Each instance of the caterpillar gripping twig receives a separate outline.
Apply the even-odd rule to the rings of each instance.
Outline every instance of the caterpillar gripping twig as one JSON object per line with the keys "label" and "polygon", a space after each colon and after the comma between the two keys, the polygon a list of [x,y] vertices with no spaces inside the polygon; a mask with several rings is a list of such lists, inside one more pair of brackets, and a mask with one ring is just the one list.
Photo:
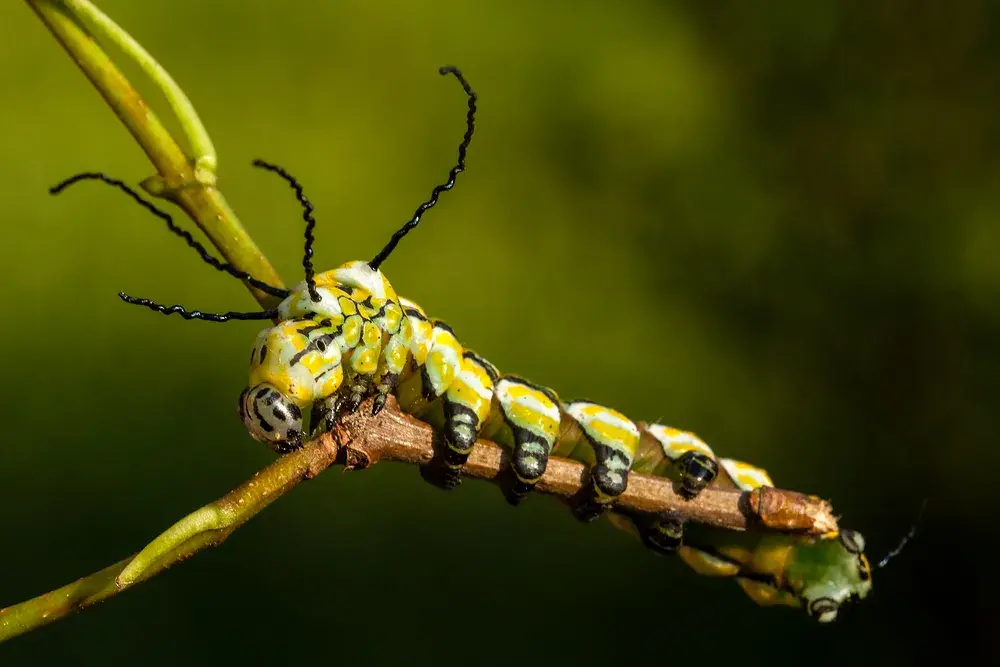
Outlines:
{"label": "caterpillar gripping twig", "polygon": [[589,523],[606,513],[615,525],[637,535],[650,549],[677,554],[698,573],[734,578],[757,603],[801,606],[822,622],[833,620],[844,603],[865,597],[871,589],[871,572],[860,533],[848,530],[818,536],[722,531],[688,534],[678,515],[608,510],[628,486],[630,472],[675,479],[682,497],[694,499],[707,487],[753,490],[774,485],[765,470],[717,455],[696,435],[667,426],[633,421],[618,411],[587,400],[562,401],[553,390],[500,371],[486,359],[465,347],[447,324],[429,317],[415,302],[399,297],[379,267],[465,167],[466,152],[474,131],[476,95],[456,67],[440,70],[457,76],[468,97],[467,130],[460,145],[457,165],[371,262],[351,261],[331,271],[315,274],[312,269],[313,211],[298,182],[282,168],[258,160],[253,164],[279,174],[296,192],[306,224],[305,280],[286,295],[276,311],[215,314],[184,310],[122,295],[122,299],[168,314],[219,322],[235,319],[276,319],[278,323],[260,332],[251,351],[249,381],[239,400],[240,415],[251,436],[283,454],[295,450],[309,437],[333,429],[369,396],[376,415],[391,394],[402,410],[435,427],[445,445],[429,476],[439,487],[454,489],[477,438],[489,439],[508,449],[510,465],[503,492],[514,505],[529,495],[554,456],[588,464],[589,484],[573,502],[574,516]]}
{"label": "caterpillar gripping twig", "polygon": [[[684,496],[694,498],[707,486],[748,490],[774,485],[766,472],[749,464],[715,456],[711,448],[693,434],[658,424],[634,422],[615,410],[587,401],[561,401],[552,390],[500,372],[478,354],[465,349],[447,324],[428,317],[414,302],[398,297],[384,275],[360,260],[315,276],[320,302],[313,302],[304,283],[278,307],[280,323],[261,332],[251,353],[250,379],[240,401],[241,416],[251,435],[282,453],[298,448],[307,433],[328,429],[366,397],[394,395],[402,410],[435,427],[442,436],[445,451],[436,463],[437,483],[453,489],[476,439],[485,438],[509,449],[511,471],[504,489],[510,503],[520,503],[543,474],[551,456],[589,463],[589,488],[574,502],[574,515],[587,522],[598,518],[626,488],[630,471],[675,478]],[[817,538],[749,532],[734,539],[724,533],[691,540],[685,537],[683,524],[675,516],[611,512],[614,524],[638,535],[648,547],[661,552],[677,551],[685,562],[702,574],[735,577],[746,592],[760,604],[804,605],[819,620],[832,620],[843,602],[864,597],[871,588],[871,570],[863,552],[863,538],[852,530]],[[314,416],[310,425],[303,418],[310,407]]]}

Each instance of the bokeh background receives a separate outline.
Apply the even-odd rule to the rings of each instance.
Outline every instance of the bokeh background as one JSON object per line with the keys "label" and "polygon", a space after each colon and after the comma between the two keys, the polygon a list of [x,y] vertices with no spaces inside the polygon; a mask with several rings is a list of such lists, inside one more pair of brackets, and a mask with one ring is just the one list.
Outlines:
{"label": "bokeh background", "polygon": [[[1,664],[281,664],[316,659],[342,664],[914,664],[936,647],[997,657],[995,586],[996,379],[1000,370],[1000,125],[1000,18],[996,3],[627,1],[315,2],[105,0],[99,4],[159,58],[192,97],[220,150],[222,190],[287,282],[298,280],[302,231],[298,208],[285,184],[248,166],[255,156],[277,161],[299,176],[318,209],[318,266],[371,257],[452,165],[466,105],[457,83],[437,76],[440,64],[459,64],[481,96],[481,113],[467,173],[384,267],[399,292],[416,299],[497,364],[550,386],[695,431],[723,454],[762,464],[781,485],[830,497],[847,525],[863,531],[875,558],[897,542],[924,496],[932,498],[921,534],[891,567],[876,573],[874,595],[833,627],[820,627],[793,610],[756,608],[732,582],[698,577],[677,561],[655,556],[607,524],[580,526],[554,500],[538,497],[514,511],[493,486],[472,481],[450,495],[424,484],[415,468],[387,463],[361,473],[329,472],[279,501],[223,545],[112,601],[0,647]],[[126,556],[187,512],[219,496],[273,458],[246,435],[234,411],[256,325],[185,322],[121,305],[117,290],[215,311],[254,306],[241,284],[206,267],[156,220],[107,187],[86,183],[53,200],[46,188],[74,171],[101,169],[135,183],[152,173],[144,155],[24,3],[0,7],[0,188],[4,234],[0,254],[4,295],[0,470],[0,607],[38,594]],[[545,569],[541,598],[518,596],[521,572]],[[599,572],[620,587],[608,609],[594,602]]]}

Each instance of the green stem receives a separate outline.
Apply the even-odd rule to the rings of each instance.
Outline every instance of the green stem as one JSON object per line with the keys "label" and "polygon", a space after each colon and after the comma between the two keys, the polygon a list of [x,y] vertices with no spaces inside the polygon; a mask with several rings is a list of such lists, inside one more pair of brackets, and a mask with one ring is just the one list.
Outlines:
{"label": "green stem", "polygon": [[187,157],[168,131],[130,83],[115,66],[111,60],[94,39],[64,6],[56,0],[27,0],[30,5],[120,119],[147,155],[159,173],[173,175],[177,187],[192,179],[193,173]]}
{"label": "green stem", "polygon": [[195,154],[195,176],[197,181],[206,185],[214,185],[218,162],[214,146],[208,133],[190,100],[167,71],[129,34],[88,0],[64,0],[64,4],[93,29],[114,43],[136,62],[144,72],[162,91],[180,123]]}
{"label": "green stem", "polygon": [[[192,162],[135,88],[124,76],[83,25],[84,19],[75,13],[84,3],[79,0],[26,0],[32,8],[99,92],[145,152],[156,169],[162,185],[160,194],[180,206],[204,232],[230,264],[277,288],[284,286],[279,276],[241,224],[221,193],[214,186],[198,180]],[[196,115],[188,115],[185,106],[174,106],[183,127],[202,127]],[[277,298],[247,286],[263,308],[274,308]],[[153,80],[170,100],[175,94],[162,78]],[[177,85],[168,77],[171,87]],[[134,58],[135,53],[127,51]]]}
{"label": "green stem", "polygon": [[[130,36],[87,0],[26,0],[30,6],[109,105],[156,167],[159,193],[175,202],[193,219],[231,265],[279,288],[283,282],[242,226],[215,183],[216,151],[191,103],[172,77]],[[205,548],[221,544],[236,528],[301,481],[330,465],[336,451],[324,439],[291,456],[282,458],[221,499],[202,508],[178,524],[141,553],[63,587],[0,611],[0,642],[45,625],[101,601],[151,577]],[[85,25],[112,41],[133,58],[164,94],[198,156],[194,163],[85,27]],[[254,289],[250,290],[264,308],[274,307],[276,298]]]}
{"label": "green stem", "polygon": [[325,437],[314,441],[300,451],[282,457],[220,499],[201,508],[173,526],[141,552],[60,588],[21,603],[0,610],[0,643],[51,623],[120,593],[156,575],[202,550],[220,545],[241,525],[303,480],[310,478],[333,463],[337,450],[331,439]]}
{"label": "green stem", "polygon": [[[161,195],[174,201],[195,221],[231,265],[279,288],[283,284],[215,186],[215,148],[190,102],[169,74],[132,38],[87,0],[26,0],[31,7],[88,78],[143,149],[158,172],[156,183]],[[56,590],[0,611],[0,642],[52,622],[134,586],[203,549],[221,544],[234,530],[301,481],[330,465],[337,449],[326,436],[294,454],[282,458],[227,495],[180,521],[139,554]],[[89,32],[85,25],[114,42],[133,59],[164,93],[199,157],[194,163]],[[275,298],[262,292],[250,290],[264,308],[274,307]]]}

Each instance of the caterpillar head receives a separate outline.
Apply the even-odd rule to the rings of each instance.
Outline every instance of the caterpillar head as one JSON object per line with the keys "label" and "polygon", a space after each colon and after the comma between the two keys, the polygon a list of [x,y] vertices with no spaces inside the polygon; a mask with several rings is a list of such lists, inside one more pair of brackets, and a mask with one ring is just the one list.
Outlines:
{"label": "caterpillar head", "polygon": [[261,383],[243,390],[239,400],[239,409],[241,418],[248,431],[253,438],[266,444],[279,454],[287,453],[302,446],[302,410],[287,396],[283,394],[272,385],[265,383]]}
{"label": "caterpillar head", "polygon": [[812,617],[823,623],[832,622],[844,604],[865,598],[872,588],[871,566],[864,553],[865,541],[862,535],[856,531],[844,529],[836,536],[803,541],[790,552],[785,576],[788,585]]}

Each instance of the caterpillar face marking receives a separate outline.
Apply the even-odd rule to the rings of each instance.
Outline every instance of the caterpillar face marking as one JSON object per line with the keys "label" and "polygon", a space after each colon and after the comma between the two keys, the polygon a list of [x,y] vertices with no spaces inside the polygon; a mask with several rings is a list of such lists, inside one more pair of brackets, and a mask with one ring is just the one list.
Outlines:
{"label": "caterpillar face marking", "polygon": [[271,385],[260,384],[253,387],[249,387],[242,392],[239,402],[240,415],[248,431],[254,438],[267,444],[278,453],[287,453],[302,446],[302,413],[299,407]]}
{"label": "caterpillar face marking", "polygon": [[[590,465],[590,493],[573,509],[577,517],[588,522],[603,514],[618,527],[636,535],[655,552],[676,554],[698,574],[733,578],[757,604],[799,606],[821,622],[831,622],[845,603],[865,597],[873,585],[863,537],[855,531],[820,537],[761,535],[726,531],[690,536],[677,516],[622,513],[605,509],[626,489],[630,471],[674,478],[684,496],[692,499],[711,485],[749,490],[773,483],[765,470],[731,459],[718,459],[710,447],[693,434],[663,425],[634,422],[619,412],[590,401],[561,403],[555,391],[503,373],[482,357],[465,349],[448,324],[430,319],[416,303],[398,296],[379,267],[465,168],[466,151],[473,133],[477,97],[456,68],[442,68],[441,73],[455,75],[468,96],[467,128],[447,182],[439,185],[371,262],[354,261],[317,275],[312,267],[313,209],[297,181],[280,167],[257,160],[254,165],[277,174],[292,187],[303,210],[305,228],[304,281],[291,290],[270,286],[216,259],[165,214],[120,182],[100,174],[79,174],[54,187],[53,194],[80,180],[97,179],[119,188],[160,218],[209,264],[283,300],[277,309],[258,312],[204,313],[119,294],[123,300],[164,314],[215,322],[271,319],[277,323],[259,333],[250,355],[249,380],[238,401],[239,413],[250,435],[281,453],[291,452],[304,442],[302,411],[310,407],[312,432],[333,428],[337,420],[371,395],[376,414],[391,393],[403,410],[440,429],[445,444],[439,485],[453,489],[476,439],[487,437],[510,450],[511,482],[504,491],[514,504],[531,492],[553,454],[581,461]],[[917,526],[879,565],[898,554]]]}

